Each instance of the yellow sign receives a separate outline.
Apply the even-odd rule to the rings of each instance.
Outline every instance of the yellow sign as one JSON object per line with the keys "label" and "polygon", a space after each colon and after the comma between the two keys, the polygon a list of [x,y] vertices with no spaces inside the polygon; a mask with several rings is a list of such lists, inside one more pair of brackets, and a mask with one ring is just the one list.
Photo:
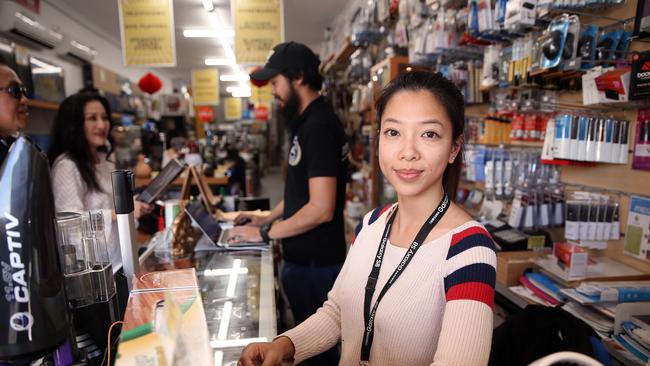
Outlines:
{"label": "yellow sign", "polygon": [[224,98],[224,108],[225,120],[229,121],[232,120],[238,120],[242,118],[242,99],[238,98],[230,97]]}
{"label": "yellow sign", "polygon": [[173,13],[173,0],[118,0],[123,55],[124,65],[129,66],[176,66],[175,47],[175,39]]}
{"label": "yellow sign", "polygon": [[194,105],[219,105],[219,79],[218,72],[216,68],[211,69],[200,69],[192,71],[192,83],[193,99]]}
{"label": "yellow sign", "polygon": [[251,95],[250,99],[255,103],[260,102],[264,102],[269,103],[273,101],[273,97],[271,91],[271,85],[269,84],[263,87],[258,87],[251,84]]}
{"label": "yellow sign", "polygon": [[235,49],[237,62],[241,64],[261,64],[265,63],[270,51],[276,45],[282,42],[283,38],[282,5],[282,0],[232,0],[235,35]]}

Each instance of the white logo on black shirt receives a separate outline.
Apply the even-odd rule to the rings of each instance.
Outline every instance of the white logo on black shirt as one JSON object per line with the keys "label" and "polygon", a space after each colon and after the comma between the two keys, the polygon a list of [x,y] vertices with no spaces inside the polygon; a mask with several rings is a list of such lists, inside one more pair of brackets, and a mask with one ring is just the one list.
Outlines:
{"label": "white logo on black shirt", "polygon": [[288,163],[292,166],[297,166],[300,162],[302,155],[302,153],[300,145],[298,140],[298,136],[294,136],[291,148],[290,150]]}

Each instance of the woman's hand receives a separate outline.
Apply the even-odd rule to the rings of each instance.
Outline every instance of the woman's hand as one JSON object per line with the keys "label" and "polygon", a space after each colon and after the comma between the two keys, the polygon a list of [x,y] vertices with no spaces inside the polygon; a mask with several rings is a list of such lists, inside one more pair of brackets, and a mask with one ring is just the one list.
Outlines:
{"label": "woman's hand", "polygon": [[151,205],[134,199],[134,216],[137,220],[138,219],[143,216],[152,212],[154,205]]}
{"label": "woman's hand", "polygon": [[282,361],[292,359],[295,352],[294,345],[288,337],[280,337],[270,343],[253,343],[249,345],[243,350],[238,363],[238,366],[255,366],[259,365],[266,366],[274,366],[281,365]]}

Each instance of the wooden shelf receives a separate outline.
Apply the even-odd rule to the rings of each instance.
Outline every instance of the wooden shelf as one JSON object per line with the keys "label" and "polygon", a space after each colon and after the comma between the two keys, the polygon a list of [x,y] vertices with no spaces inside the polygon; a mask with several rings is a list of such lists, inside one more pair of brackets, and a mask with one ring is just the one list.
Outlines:
{"label": "wooden shelf", "polygon": [[351,42],[349,37],[346,37],[343,45],[336,54],[329,57],[327,62],[323,63],[321,66],[322,72],[327,73],[331,70],[341,69],[345,67],[349,62],[351,55],[360,47]]}
{"label": "wooden shelf", "polygon": [[509,144],[512,146],[516,146],[533,147],[537,147],[542,148],[545,142],[541,141],[528,141],[514,140]]}
{"label": "wooden shelf", "polygon": [[478,143],[466,143],[466,145],[478,146],[495,147],[500,147],[502,146],[506,148],[511,147],[518,147],[543,148],[543,142],[539,141],[512,141],[509,143],[494,144]]}
{"label": "wooden shelf", "polygon": [[37,100],[28,100],[28,106],[34,108],[56,111],[60,108],[58,103],[48,102]]}

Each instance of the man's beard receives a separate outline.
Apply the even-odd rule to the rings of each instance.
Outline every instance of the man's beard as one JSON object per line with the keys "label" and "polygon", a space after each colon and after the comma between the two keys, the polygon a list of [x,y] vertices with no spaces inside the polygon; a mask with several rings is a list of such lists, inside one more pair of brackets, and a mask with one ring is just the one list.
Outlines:
{"label": "man's beard", "polygon": [[281,112],[285,118],[285,123],[290,129],[294,129],[296,127],[295,124],[297,120],[300,104],[300,100],[293,86],[290,86],[289,97],[284,101],[284,105],[281,109]]}

